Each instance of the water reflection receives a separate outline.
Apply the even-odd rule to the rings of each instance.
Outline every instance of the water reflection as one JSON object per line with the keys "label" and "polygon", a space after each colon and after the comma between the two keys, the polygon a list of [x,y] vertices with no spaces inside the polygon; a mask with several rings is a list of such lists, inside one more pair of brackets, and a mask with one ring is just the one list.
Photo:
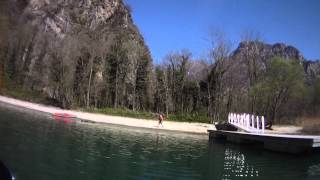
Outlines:
{"label": "water reflection", "polygon": [[233,175],[235,177],[258,177],[259,175],[259,171],[252,165],[246,162],[246,158],[244,154],[240,152],[230,148],[226,148],[225,150],[224,163],[224,170],[223,179],[227,180],[228,179],[232,179]]}
{"label": "water reflection", "polygon": [[316,165],[311,165],[308,169],[308,175],[312,177],[317,176],[319,177],[320,175],[320,164],[314,164]]}
{"label": "water reflection", "polygon": [[66,123],[62,121],[58,121],[40,114],[12,111],[0,107],[0,159],[7,163],[17,179],[75,179],[79,180],[90,179],[208,179],[286,179],[320,179],[320,156],[297,157],[263,151],[249,147],[234,145],[208,142],[208,136],[198,136],[165,132],[159,132],[111,126],[107,125],[79,123]]}

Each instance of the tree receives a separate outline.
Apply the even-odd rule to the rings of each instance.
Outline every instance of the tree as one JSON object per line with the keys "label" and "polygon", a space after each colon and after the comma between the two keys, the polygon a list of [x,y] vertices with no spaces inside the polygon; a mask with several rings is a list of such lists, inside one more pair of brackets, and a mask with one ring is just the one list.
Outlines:
{"label": "tree", "polygon": [[68,36],[63,39],[49,42],[47,51],[48,53],[47,66],[43,66],[43,68],[46,68],[44,72],[45,72],[44,81],[46,82],[44,90],[48,95],[49,98],[54,100],[58,102],[61,107],[69,109],[74,105],[74,87],[75,73],[76,62],[74,61],[78,55],[77,46],[74,46],[75,41],[72,37]]}
{"label": "tree", "polygon": [[175,112],[183,112],[184,110],[184,104],[183,97],[181,96],[187,80],[187,75],[189,68],[189,64],[191,57],[191,53],[186,50],[182,50],[184,51],[168,54],[166,57],[166,68],[167,74],[168,86],[170,93],[170,99],[172,99],[172,111]]}
{"label": "tree", "polygon": [[[77,39],[80,47],[78,50],[82,52],[83,56],[78,59],[83,62],[79,64],[78,65],[82,64],[86,66],[86,68],[82,68],[84,75],[83,75],[87,82],[82,82],[88,85],[86,85],[85,105],[88,109],[91,104],[92,94],[93,89],[92,88],[92,87],[96,87],[95,81],[96,77],[96,73],[98,73],[99,69],[98,67],[102,64],[101,63],[102,59],[106,59],[104,55],[106,51],[109,47],[109,43],[107,38],[102,34],[102,35],[98,32],[94,30],[83,28],[81,32],[77,35]],[[76,69],[81,69],[81,66]]]}
{"label": "tree", "polygon": [[142,110],[144,110],[151,109],[152,103],[152,91],[151,93],[152,80],[151,76],[152,70],[152,64],[150,59],[150,55],[149,51],[145,50],[145,52],[140,58],[140,62],[139,60],[136,78],[136,85],[137,109]]}
{"label": "tree", "polygon": [[[4,74],[5,68],[4,69],[5,62],[4,64],[6,54],[6,50],[8,45],[7,43],[8,39],[8,30],[9,22],[8,17],[0,13],[0,93],[2,92],[4,80]],[[0,4],[1,7],[4,7],[4,5],[2,4]],[[1,13],[4,9],[5,8],[1,8]]]}
{"label": "tree", "polygon": [[195,112],[199,109],[200,97],[200,87],[198,82],[196,81],[191,80],[187,80],[185,84],[184,85],[183,90],[181,95],[183,104],[183,113],[191,113]]}
{"label": "tree", "polygon": [[315,82],[314,87],[314,93],[315,95],[314,100],[314,104],[319,105],[320,105],[320,76],[318,76]]}
{"label": "tree", "polygon": [[282,106],[291,98],[302,96],[302,94],[296,94],[303,91],[304,87],[304,72],[302,67],[297,61],[293,60],[289,60],[277,57],[273,57],[267,67],[266,75],[262,82],[256,84],[253,88],[252,92],[255,96],[259,97],[260,105],[258,108],[265,112],[264,114],[267,114],[267,120],[269,118],[270,128],[274,122],[274,120],[278,118],[278,113]]}
{"label": "tree", "polygon": [[313,115],[319,115],[320,103],[320,76],[318,75],[315,80],[313,84],[309,88],[310,90],[308,95],[311,100],[308,101],[310,101],[308,109],[309,109],[309,112],[312,112]]}
{"label": "tree", "polygon": [[155,111],[159,113],[160,112],[166,112],[166,113],[168,117],[169,111],[169,93],[168,82],[167,80],[165,67],[159,65],[155,67],[155,77],[156,81],[155,86],[155,98],[154,96],[155,101],[154,108],[155,106]]}
{"label": "tree", "polygon": [[[261,63],[261,55],[260,51],[259,46],[261,43],[262,39],[260,33],[253,31],[244,31],[241,36],[242,42],[243,43],[247,44],[246,46],[244,58],[243,60],[246,65],[247,69],[247,73],[249,84],[248,88],[249,86],[248,92],[250,92],[251,88],[254,87],[261,77],[263,71],[262,70],[263,65]],[[249,111],[254,114],[256,105],[255,106],[256,100],[256,96],[255,98],[254,94],[249,94],[250,101],[249,106]]]}
{"label": "tree", "polygon": [[150,66],[148,57],[149,53],[143,46],[140,42],[134,39],[129,39],[128,41],[124,42],[123,47],[125,50],[126,66],[127,68],[125,78],[125,95],[124,95],[127,100],[126,106],[131,108],[134,112],[137,109],[145,109],[146,103],[147,105],[146,99],[149,99],[147,89],[148,84],[150,84],[148,77],[150,73]]}
{"label": "tree", "polygon": [[225,75],[228,70],[230,66],[229,61],[230,48],[231,48],[230,42],[226,40],[223,31],[212,31],[210,39],[211,45],[211,49],[209,52],[209,60],[212,64],[210,68],[207,81],[208,97],[208,113],[212,123],[214,121],[221,121],[220,115],[222,111],[223,98],[224,98],[223,82]]}
{"label": "tree", "polygon": [[105,67],[106,85],[110,89],[107,91],[107,95],[109,100],[108,104],[113,104],[111,105],[115,108],[119,108],[117,107],[122,104],[122,97],[124,89],[124,85],[125,74],[128,67],[126,63],[127,58],[126,57],[126,50],[124,47],[123,49],[124,37],[119,35],[115,37],[114,42],[110,47],[105,59],[106,59]]}

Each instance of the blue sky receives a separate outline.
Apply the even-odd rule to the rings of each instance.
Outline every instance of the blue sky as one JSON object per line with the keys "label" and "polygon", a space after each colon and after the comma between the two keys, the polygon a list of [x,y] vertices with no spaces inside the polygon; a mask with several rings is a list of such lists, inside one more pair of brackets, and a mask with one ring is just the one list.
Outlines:
{"label": "blue sky", "polygon": [[209,44],[207,40],[210,29],[216,29],[223,30],[227,38],[233,43],[234,48],[238,45],[242,32],[247,30],[258,32],[262,35],[263,40],[270,43],[282,42],[297,47],[308,60],[320,59],[320,0],[219,0],[125,0],[125,2],[131,6],[133,18],[135,23],[144,37],[151,51],[155,63],[159,63],[167,53],[183,49],[189,49],[193,54],[195,58],[202,57],[209,48]]}

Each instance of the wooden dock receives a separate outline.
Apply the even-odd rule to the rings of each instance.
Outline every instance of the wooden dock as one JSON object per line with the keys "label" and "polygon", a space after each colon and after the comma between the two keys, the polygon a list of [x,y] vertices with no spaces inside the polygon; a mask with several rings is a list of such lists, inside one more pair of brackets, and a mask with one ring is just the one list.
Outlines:
{"label": "wooden dock", "polygon": [[294,135],[274,134],[258,133],[246,132],[234,131],[212,130],[208,130],[209,135],[209,139],[212,141],[217,140],[221,140],[241,144],[248,144],[260,146],[265,149],[280,152],[295,154],[299,154],[311,152],[320,149],[320,136],[316,136]]}

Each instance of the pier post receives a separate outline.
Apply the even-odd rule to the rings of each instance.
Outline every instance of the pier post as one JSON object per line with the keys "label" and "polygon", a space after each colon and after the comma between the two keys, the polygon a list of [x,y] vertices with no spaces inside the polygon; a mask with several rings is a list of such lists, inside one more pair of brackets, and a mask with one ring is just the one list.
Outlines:
{"label": "pier post", "polygon": [[235,113],[231,113],[233,114],[232,117],[233,120],[232,121],[234,124],[236,122],[236,118]]}
{"label": "pier post", "polygon": [[251,119],[252,129],[256,128],[255,127],[254,119],[254,115],[251,115]]}
{"label": "pier post", "polygon": [[243,125],[244,130],[246,126],[245,123],[245,114],[242,114],[243,124]]}
{"label": "pier post", "polygon": [[246,123],[246,127],[249,132],[249,124],[250,126],[249,118],[249,114],[246,114],[245,117]]}
{"label": "pier post", "polygon": [[265,127],[265,121],[264,116],[261,117],[262,129],[262,133],[264,133]]}
{"label": "pier post", "polygon": [[257,123],[257,131],[261,130],[260,129],[259,118],[259,116],[256,117]]}
{"label": "pier post", "polygon": [[240,118],[239,114],[236,115],[237,119],[237,122],[235,123],[239,124],[240,120]]}
{"label": "pier post", "polygon": [[243,129],[244,127],[244,116],[245,115],[241,114],[241,125]]}

